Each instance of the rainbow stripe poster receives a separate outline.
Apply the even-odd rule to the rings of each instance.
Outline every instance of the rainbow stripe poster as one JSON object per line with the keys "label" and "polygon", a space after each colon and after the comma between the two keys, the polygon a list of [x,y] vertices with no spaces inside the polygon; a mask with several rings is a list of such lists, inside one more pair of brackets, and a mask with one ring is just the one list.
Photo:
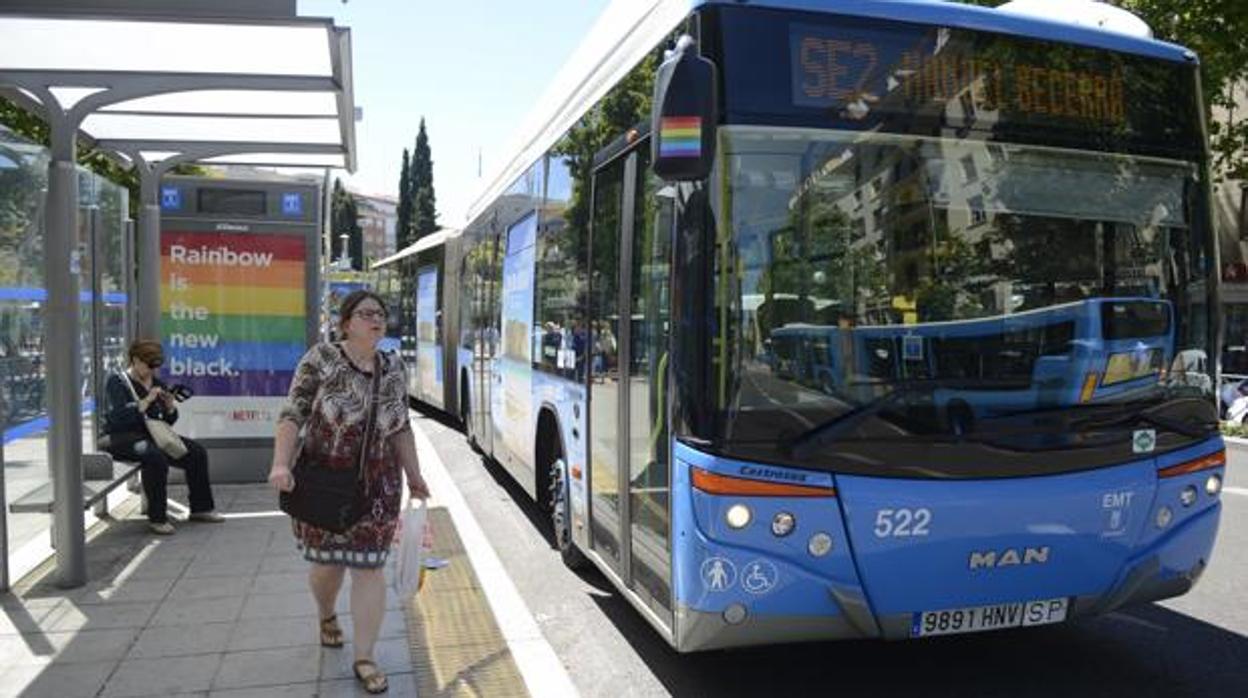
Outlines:
{"label": "rainbow stripe poster", "polygon": [[662,117],[660,123],[660,158],[697,158],[701,156],[702,136],[701,116],[673,116],[671,117]]}
{"label": "rainbow stripe poster", "polygon": [[271,436],[276,414],[286,394],[296,365],[306,349],[306,246],[304,234],[189,232],[165,230],[161,238],[161,324],[165,361],[161,376],[168,384],[188,384],[197,394],[181,408],[192,417],[187,424],[191,436]]}

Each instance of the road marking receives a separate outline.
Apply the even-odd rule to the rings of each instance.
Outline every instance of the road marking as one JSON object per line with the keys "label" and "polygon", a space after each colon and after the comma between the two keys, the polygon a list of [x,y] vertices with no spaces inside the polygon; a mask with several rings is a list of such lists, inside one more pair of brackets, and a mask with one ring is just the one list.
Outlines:
{"label": "road marking", "polygon": [[1230,487],[1223,487],[1223,492],[1224,492],[1241,496],[1248,496],[1248,488]]}
{"label": "road marking", "polygon": [[444,506],[448,509],[472,565],[482,583],[483,591],[531,696],[563,696],[574,697],[579,695],[558,657],[542,633],[537,623],[449,474],[427,435],[414,418],[412,425],[422,472],[432,494],[430,504]]}

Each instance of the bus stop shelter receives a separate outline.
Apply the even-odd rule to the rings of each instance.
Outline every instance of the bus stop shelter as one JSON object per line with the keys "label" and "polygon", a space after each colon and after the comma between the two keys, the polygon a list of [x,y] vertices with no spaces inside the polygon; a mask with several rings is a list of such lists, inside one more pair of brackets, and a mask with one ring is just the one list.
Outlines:
{"label": "bus stop shelter", "polygon": [[[139,335],[159,337],[160,211],[160,177],[179,163],[230,164],[355,169],[355,143],[350,30],[325,19],[286,17],[223,17],[6,13],[0,10],[0,92],[43,117],[49,125],[51,157],[46,195],[44,340],[47,366],[48,462],[54,488],[53,531],[58,583],[68,588],[86,583],[82,458],[81,351],[78,326],[80,295],[74,234],[78,226],[76,159],[80,137],[137,168],[140,178],[137,317]],[[7,587],[7,550],[0,562],[0,588]],[[0,525],[0,547],[5,544],[5,532]],[[0,476],[0,502],[5,498]]]}

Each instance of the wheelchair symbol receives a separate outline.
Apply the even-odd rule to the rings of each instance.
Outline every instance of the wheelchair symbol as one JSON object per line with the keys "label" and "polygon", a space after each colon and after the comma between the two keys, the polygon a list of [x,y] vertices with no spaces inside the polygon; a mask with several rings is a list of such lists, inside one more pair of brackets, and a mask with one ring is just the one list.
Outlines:
{"label": "wheelchair symbol", "polygon": [[778,573],[774,565],[767,560],[759,559],[746,564],[741,579],[741,587],[749,593],[757,595],[769,592],[776,584],[778,577]]}

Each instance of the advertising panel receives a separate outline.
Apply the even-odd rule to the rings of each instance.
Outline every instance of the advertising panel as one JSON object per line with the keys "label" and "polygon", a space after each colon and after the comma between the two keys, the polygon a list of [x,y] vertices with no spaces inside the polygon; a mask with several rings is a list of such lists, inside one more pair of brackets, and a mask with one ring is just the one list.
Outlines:
{"label": "advertising panel", "polygon": [[417,364],[416,368],[422,399],[440,405],[442,392],[442,352],[437,331],[437,306],[438,288],[436,267],[427,267],[418,273],[417,300]]}
{"label": "advertising panel", "polygon": [[[506,446],[514,453],[525,453],[529,443],[526,432],[531,412],[532,378],[533,308],[534,294],[536,215],[531,213],[508,229],[506,253],[503,265],[502,334],[502,348],[499,370],[502,378],[501,405],[495,405],[492,412],[498,433],[502,435]],[[499,397],[495,392],[491,397]]]}
{"label": "advertising panel", "polygon": [[271,438],[277,413],[285,398],[296,364],[306,349],[306,242],[303,234],[180,231],[165,230],[161,239],[161,311],[166,363],[161,376],[169,385],[185,384],[195,392],[194,398],[180,404],[179,432],[195,438]]}

